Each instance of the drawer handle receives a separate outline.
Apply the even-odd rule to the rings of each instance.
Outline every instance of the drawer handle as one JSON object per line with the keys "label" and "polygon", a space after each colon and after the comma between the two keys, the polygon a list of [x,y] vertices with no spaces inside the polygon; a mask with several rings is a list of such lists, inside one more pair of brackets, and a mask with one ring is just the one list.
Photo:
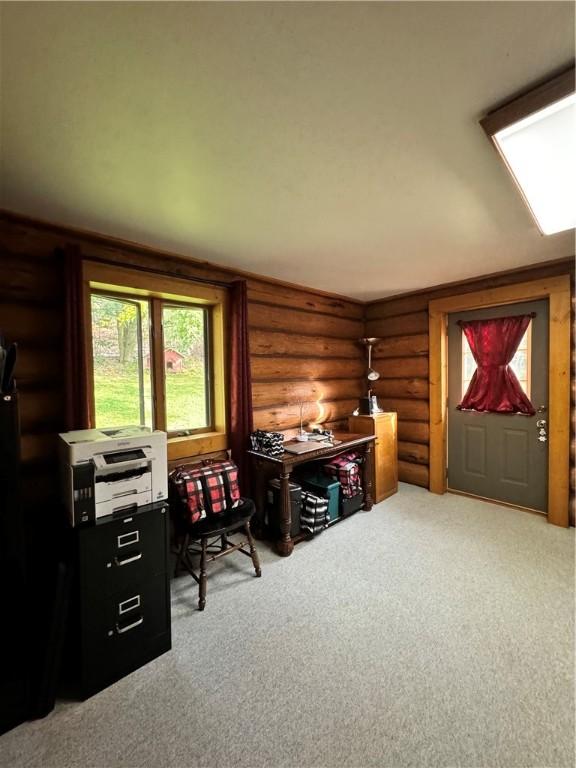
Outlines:
{"label": "drawer handle", "polygon": [[120,559],[117,557],[114,558],[114,561],[117,566],[124,566],[131,563],[136,561],[142,558],[142,553],[138,553],[134,555],[126,558]]}
{"label": "drawer handle", "polygon": [[122,634],[127,632],[139,626],[143,623],[143,618],[141,615],[137,620],[130,624],[121,627],[117,622],[116,626],[116,630],[118,634]]}
{"label": "drawer handle", "polygon": [[136,608],[140,607],[140,594],[126,600],[118,604],[118,610],[119,614],[123,614],[132,610]]}
{"label": "drawer handle", "polygon": [[130,532],[117,536],[117,547],[120,548],[139,542],[139,530],[134,531]]}

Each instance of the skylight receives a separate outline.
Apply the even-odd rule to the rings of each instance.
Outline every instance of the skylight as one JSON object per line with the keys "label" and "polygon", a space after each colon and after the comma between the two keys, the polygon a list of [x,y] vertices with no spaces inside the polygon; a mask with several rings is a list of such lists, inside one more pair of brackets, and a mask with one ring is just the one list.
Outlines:
{"label": "skylight", "polygon": [[550,235],[576,227],[576,95],[574,93],[532,114],[495,133],[493,138],[515,179],[543,234]]}
{"label": "skylight", "polygon": [[500,154],[518,187],[542,234],[550,235],[576,228],[576,70],[573,64],[553,77],[526,91],[488,113],[480,123]]}

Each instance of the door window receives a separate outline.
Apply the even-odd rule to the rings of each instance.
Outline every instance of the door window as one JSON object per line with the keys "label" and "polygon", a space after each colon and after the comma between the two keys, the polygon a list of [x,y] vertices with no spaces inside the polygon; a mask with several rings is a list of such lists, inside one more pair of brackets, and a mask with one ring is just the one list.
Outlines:
{"label": "door window", "polygon": [[[532,321],[531,321],[510,364],[525,394],[530,398],[530,370],[531,348],[531,337]],[[477,366],[464,332],[462,332],[462,398],[467,391],[473,375],[476,370]]]}

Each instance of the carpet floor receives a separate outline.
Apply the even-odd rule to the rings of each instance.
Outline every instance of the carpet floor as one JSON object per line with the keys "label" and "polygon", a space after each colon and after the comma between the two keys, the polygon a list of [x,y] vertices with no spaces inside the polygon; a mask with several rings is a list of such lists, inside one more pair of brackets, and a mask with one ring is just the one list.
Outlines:
{"label": "carpet floor", "polygon": [[173,650],[84,703],[60,703],[46,719],[27,723],[0,737],[0,765],[13,768],[149,768],[359,767],[566,768],[574,764],[574,532],[551,526],[538,516],[454,495],[440,497],[404,484],[397,495],[296,547],[290,559],[278,558],[261,542],[262,579],[254,578],[249,559],[234,555],[211,565],[205,613],[196,612],[197,589],[188,575],[172,581]]}

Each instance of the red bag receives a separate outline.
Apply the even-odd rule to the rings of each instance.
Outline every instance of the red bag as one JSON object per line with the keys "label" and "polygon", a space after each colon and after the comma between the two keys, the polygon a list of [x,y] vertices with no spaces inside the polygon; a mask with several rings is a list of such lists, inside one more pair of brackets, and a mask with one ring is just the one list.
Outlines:
{"label": "red bag", "polygon": [[360,470],[358,464],[360,458],[357,453],[352,452],[338,456],[329,463],[324,465],[324,469],[325,473],[338,480],[341,484],[342,497],[351,498],[362,492]]}
{"label": "red bag", "polygon": [[240,492],[238,482],[238,469],[232,461],[220,461],[203,466],[199,465],[185,466],[178,467],[170,473],[169,480],[184,508],[187,521],[192,524],[204,519],[209,515],[217,515],[240,504]]}

